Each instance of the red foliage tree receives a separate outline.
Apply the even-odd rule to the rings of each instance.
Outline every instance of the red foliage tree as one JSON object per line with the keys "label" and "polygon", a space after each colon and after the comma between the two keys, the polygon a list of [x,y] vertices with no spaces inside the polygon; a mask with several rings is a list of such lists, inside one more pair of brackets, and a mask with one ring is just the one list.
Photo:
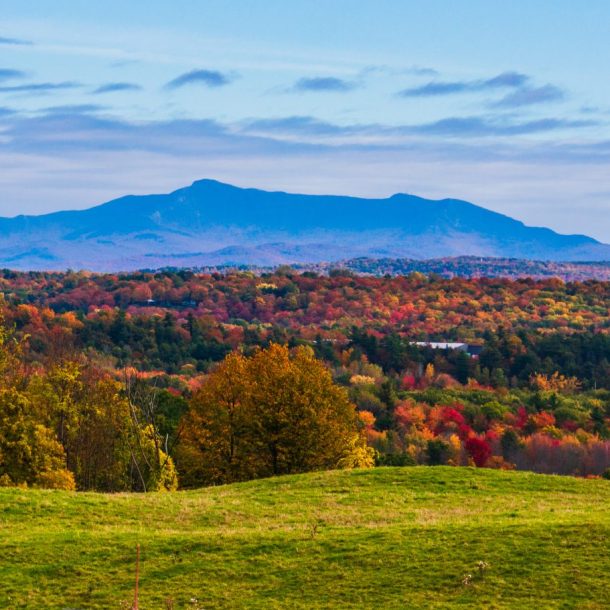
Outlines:
{"label": "red foliage tree", "polygon": [[492,449],[487,441],[475,436],[473,436],[466,440],[465,445],[466,450],[474,462],[477,467],[483,467],[491,455],[492,453]]}

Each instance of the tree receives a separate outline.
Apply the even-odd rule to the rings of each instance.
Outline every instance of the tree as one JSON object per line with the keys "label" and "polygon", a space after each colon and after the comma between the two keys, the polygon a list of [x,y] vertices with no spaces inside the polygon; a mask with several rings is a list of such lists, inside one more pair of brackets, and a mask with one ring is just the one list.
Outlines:
{"label": "tree", "polygon": [[254,462],[253,446],[248,437],[248,429],[250,410],[247,382],[247,362],[242,354],[232,353],[217,367],[191,401],[189,410],[183,418],[181,425],[182,435],[177,454],[182,486],[191,487],[204,484],[213,484],[253,478],[257,471]]}
{"label": "tree", "polygon": [[485,439],[473,436],[466,440],[465,444],[465,448],[477,467],[483,467],[492,454],[491,448],[489,444]]}
{"label": "tree", "polygon": [[78,490],[119,491],[130,491],[135,488],[138,480],[132,460],[130,448],[136,444],[133,431],[130,425],[129,407],[124,397],[120,395],[120,385],[114,380],[103,378],[83,380],[88,393],[78,404],[78,425],[69,439],[70,454],[69,467],[74,472]]}
{"label": "tree", "polygon": [[373,465],[373,454],[367,449],[354,406],[350,403],[346,391],[333,383],[330,373],[315,357],[311,348],[299,347],[291,351],[285,346],[271,344],[269,348],[257,351],[250,359],[236,353],[230,355],[213,371],[204,385],[194,396],[182,427],[183,432],[177,455],[177,460],[183,485],[194,486],[315,470]]}
{"label": "tree", "polygon": [[[126,403],[132,430],[129,449],[133,465],[138,475],[138,483],[136,487],[139,491],[170,490],[177,488],[177,477],[173,462],[170,456],[169,437],[168,431],[163,435],[161,428],[166,429],[166,421],[160,408],[159,393],[156,387],[146,384],[135,371],[125,371],[124,382],[124,392],[126,400],[121,402]],[[172,434],[172,448],[179,435],[179,430],[173,429]]]}
{"label": "tree", "polygon": [[45,426],[34,418],[32,406],[26,395],[14,389],[2,389],[0,393],[0,485],[24,485],[50,488],[75,489],[73,474],[66,469],[65,456],[61,444],[56,440],[52,430]]}
{"label": "tree", "polygon": [[23,390],[26,380],[23,374],[22,349],[23,345],[13,337],[4,324],[4,316],[0,314],[0,485],[26,485],[40,487],[67,489],[74,489],[75,485],[73,476],[66,467],[66,460],[62,445],[56,439],[53,430],[38,419],[36,411],[29,397]]}
{"label": "tree", "polygon": [[177,488],[177,481],[174,467],[170,457],[161,449],[161,440],[154,427],[134,415],[133,406],[117,381],[94,367],[68,361],[56,365],[33,376],[27,388],[27,394],[32,403],[31,414],[41,426],[48,430],[62,451],[64,465],[72,473],[78,490],[119,491],[149,491]]}

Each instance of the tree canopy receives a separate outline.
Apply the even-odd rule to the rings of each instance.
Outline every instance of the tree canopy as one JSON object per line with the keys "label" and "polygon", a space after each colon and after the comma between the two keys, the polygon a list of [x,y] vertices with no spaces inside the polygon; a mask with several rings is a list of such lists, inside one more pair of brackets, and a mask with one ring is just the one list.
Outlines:
{"label": "tree canopy", "polygon": [[181,482],[187,486],[221,483],[275,475],[333,468],[369,466],[373,463],[372,451],[367,450],[356,412],[344,389],[334,384],[330,373],[309,348],[300,347],[291,351],[285,346],[271,344],[267,349],[259,350],[250,358],[238,353],[230,354],[210,375],[199,391],[195,394],[183,423],[182,438],[177,455],[178,465],[185,474]]}

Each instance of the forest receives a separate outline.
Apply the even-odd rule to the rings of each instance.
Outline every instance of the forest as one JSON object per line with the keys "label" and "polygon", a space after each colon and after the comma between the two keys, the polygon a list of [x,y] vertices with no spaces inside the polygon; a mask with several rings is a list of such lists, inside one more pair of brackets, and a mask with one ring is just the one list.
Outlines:
{"label": "forest", "polygon": [[[0,391],[0,483],[110,491],[176,489],[310,470],[373,465],[450,464],[586,476],[610,476],[610,282],[487,278],[447,278],[415,272],[404,276],[364,277],[339,269],[325,275],[283,267],[269,273],[168,271],[121,274],[1,272],[2,314],[2,387]],[[437,349],[427,342],[457,342],[465,348]]]}
{"label": "forest", "polygon": [[309,265],[300,265],[298,269],[327,273],[334,269],[346,269],[356,273],[376,276],[393,275],[407,275],[414,272],[439,275],[446,278],[459,277],[475,278],[480,277],[504,277],[513,279],[530,277],[540,279],[558,277],[566,281],[582,281],[590,279],[610,280],[610,264],[606,262],[564,262],[492,257],[466,256],[459,256],[423,260],[402,258],[371,258],[363,257],[331,263],[321,263]]}

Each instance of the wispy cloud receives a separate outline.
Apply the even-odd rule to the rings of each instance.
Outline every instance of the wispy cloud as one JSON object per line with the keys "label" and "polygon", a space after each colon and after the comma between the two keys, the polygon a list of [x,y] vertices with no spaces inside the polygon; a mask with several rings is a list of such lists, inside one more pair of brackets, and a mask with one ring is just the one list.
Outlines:
{"label": "wispy cloud", "polygon": [[562,89],[550,84],[534,88],[527,87],[510,93],[500,100],[491,105],[501,108],[513,108],[559,101],[565,98],[565,93]]}
{"label": "wispy cloud", "polygon": [[468,139],[526,135],[570,129],[578,129],[598,125],[594,120],[570,120],[551,117],[530,121],[516,121],[508,117],[493,116],[450,117],[429,123],[397,125],[367,124],[338,125],[308,116],[295,116],[272,119],[261,119],[248,121],[241,124],[242,131],[253,135],[270,137],[289,136],[294,140],[331,142],[335,139],[342,142],[364,142],[381,145],[403,142],[410,137],[419,135]]}
{"label": "wispy cloud", "polygon": [[415,65],[405,69],[404,72],[408,74],[412,74],[418,76],[426,76],[435,77],[439,75],[439,73],[436,69],[429,67],[423,66],[419,66]]}
{"label": "wispy cloud", "polygon": [[135,64],[140,63],[139,59],[130,58],[128,59],[122,59],[114,61],[113,61],[108,65],[112,68],[120,68],[128,66],[131,66]]}
{"label": "wispy cloud", "polygon": [[34,44],[30,41],[22,39],[9,37],[4,37],[0,36],[0,45],[30,45]]}
{"label": "wispy cloud", "polygon": [[585,105],[579,108],[580,113],[588,115],[601,113],[603,112],[600,107],[596,106],[593,106]]}
{"label": "wispy cloud", "polygon": [[385,75],[393,77],[408,75],[419,77],[435,77],[439,76],[439,72],[434,68],[427,66],[414,65],[406,67],[397,67],[385,65],[367,65],[360,71],[359,76],[364,78],[370,75]]}
{"label": "wispy cloud", "polygon": [[424,97],[450,95],[459,93],[484,91],[505,88],[518,88],[524,86],[530,78],[527,75],[516,72],[505,72],[488,79],[473,80],[467,81],[432,81],[421,86],[401,90],[398,94],[401,97]]}
{"label": "wispy cloud", "polygon": [[134,83],[124,82],[110,82],[112,83],[107,83],[100,86],[95,89],[91,94],[103,94],[116,92],[131,91],[138,91],[142,89],[141,86]]}
{"label": "wispy cloud", "polygon": [[43,83],[29,83],[21,85],[5,86],[0,86],[0,92],[14,93],[25,92],[34,92],[45,93],[60,90],[73,89],[83,87],[80,83],[69,81],[54,83],[47,82]]}
{"label": "wispy cloud", "polygon": [[[210,119],[132,122],[98,113],[106,108],[96,105],[53,106],[36,115],[8,115],[4,118],[0,151],[29,154],[76,154],[100,151],[127,151],[183,157],[219,155],[224,156],[249,155],[280,159],[284,153],[297,154],[312,154],[318,151],[417,151],[442,155],[450,150],[479,158],[500,155],[500,151],[510,148],[531,157],[535,148],[532,142],[522,146],[519,136],[581,129],[596,125],[594,121],[573,121],[552,117],[531,121],[517,121],[509,116],[499,117],[489,116],[449,117],[439,121],[421,124],[336,124],[308,116],[293,116],[268,119],[253,119],[236,123],[221,123]],[[603,146],[596,152],[586,148],[592,159],[610,151],[610,146]],[[543,154],[550,154],[559,148],[547,144]]]}
{"label": "wispy cloud", "polygon": [[109,116],[101,116],[95,112],[98,108],[59,106],[46,109],[43,114],[35,116],[17,116],[5,125],[0,142],[0,150],[37,154],[78,154],[86,152],[137,151],[168,155],[188,156],[201,153],[208,149],[218,151],[222,149],[231,152],[278,149],[283,145],[270,140],[262,142],[256,138],[231,132],[231,126],[218,123],[212,120],[179,120],[142,122],[134,123]]}
{"label": "wispy cloud", "polygon": [[290,90],[296,92],[346,92],[352,90],[358,86],[355,82],[342,79],[335,77],[311,77],[309,78],[301,78],[294,84]]}
{"label": "wispy cloud", "polygon": [[0,81],[16,79],[24,78],[26,75],[26,73],[20,70],[7,68],[0,68]]}
{"label": "wispy cloud", "polygon": [[353,127],[341,126],[309,116],[290,116],[270,119],[256,119],[242,122],[240,126],[244,132],[254,134],[264,134],[268,135],[279,134],[288,134],[306,136],[322,136],[345,135],[353,132]]}
{"label": "wispy cloud", "polygon": [[107,107],[95,104],[76,104],[72,105],[61,105],[53,106],[41,109],[40,112],[49,115],[64,115],[69,116],[81,114],[86,114],[98,112],[106,109]]}
{"label": "wispy cloud", "polygon": [[165,86],[166,89],[176,89],[187,85],[198,84],[213,88],[225,86],[231,83],[234,79],[231,75],[219,71],[213,70],[200,69],[191,71],[183,74],[168,82]]}
{"label": "wispy cloud", "polygon": [[431,82],[418,87],[401,90],[398,94],[401,97],[422,97],[448,95],[451,94],[475,90],[470,83],[464,82]]}
{"label": "wispy cloud", "polygon": [[573,129],[593,126],[599,123],[595,121],[581,120],[571,120],[555,118],[547,118],[531,121],[521,121],[513,122],[503,119],[474,116],[472,117],[452,117],[433,122],[412,127],[411,130],[418,133],[441,136],[464,137],[515,136],[547,132],[565,129]]}

